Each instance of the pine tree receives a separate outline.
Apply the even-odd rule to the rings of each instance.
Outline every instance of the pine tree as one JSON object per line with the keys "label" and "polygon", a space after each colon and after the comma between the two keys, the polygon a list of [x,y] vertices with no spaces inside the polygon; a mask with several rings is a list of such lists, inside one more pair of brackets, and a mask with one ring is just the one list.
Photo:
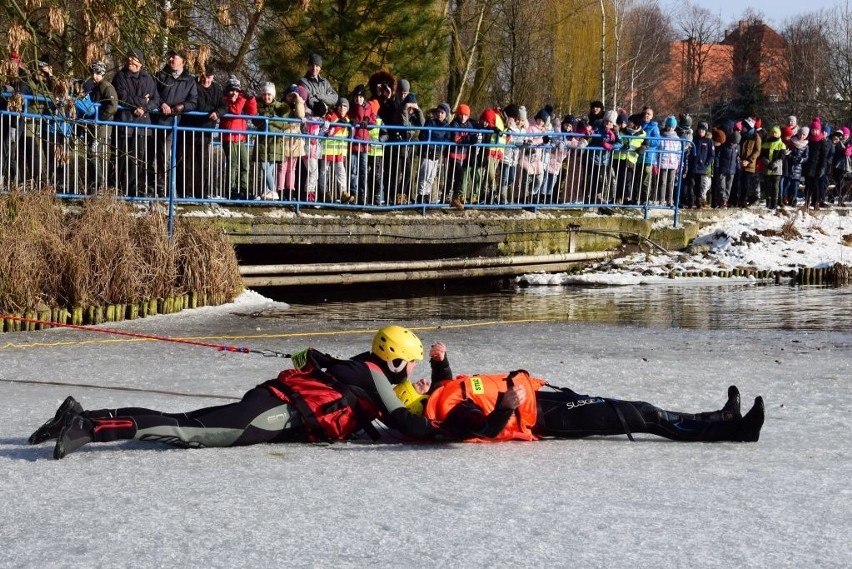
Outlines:
{"label": "pine tree", "polygon": [[313,0],[305,11],[293,10],[291,0],[273,0],[268,5],[270,18],[262,33],[259,49],[260,64],[276,83],[289,85],[304,74],[307,58],[312,52],[323,56],[323,74],[341,95],[347,94],[359,83],[365,84],[370,74],[378,69],[385,69],[398,77],[410,80],[421,101],[435,101],[447,68],[442,56],[445,52],[447,35],[438,1],[430,0]]}

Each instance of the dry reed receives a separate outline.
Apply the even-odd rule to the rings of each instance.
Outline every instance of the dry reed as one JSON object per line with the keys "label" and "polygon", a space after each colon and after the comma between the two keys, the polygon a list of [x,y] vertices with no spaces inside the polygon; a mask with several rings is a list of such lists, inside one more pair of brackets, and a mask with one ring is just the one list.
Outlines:
{"label": "dry reed", "polygon": [[154,299],[161,299],[197,292],[216,302],[231,301],[242,288],[234,249],[225,235],[206,220],[177,221],[173,238],[169,239],[166,215],[152,210],[141,214],[129,204],[107,197],[85,200],[80,207],[67,208],[48,191],[15,191],[0,196],[0,313],[14,313],[35,310],[129,304]]}

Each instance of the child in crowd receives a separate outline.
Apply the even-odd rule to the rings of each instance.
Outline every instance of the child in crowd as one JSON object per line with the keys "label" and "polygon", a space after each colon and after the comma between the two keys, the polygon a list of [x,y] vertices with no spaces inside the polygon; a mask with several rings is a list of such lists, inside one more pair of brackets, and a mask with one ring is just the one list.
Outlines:
{"label": "child in crowd", "polygon": [[770,209],[776,209],[780,192],[780,183],[784,167],[784,161],[787,151],[787,147],[781,139],[781,131],[780,127],[776,125],[771,128],[766,139],[762,144],[760,158],[763,163],[763,169],[765,184],[764,192],[766,207]]}
{"label": "child in crowd", "polygon": [[451,139],[451,133],[447,130],[431,130],[435,129],[444,129],[449,126],[447,120],[450,114],[450,106],[446,103],[442,103],[432,110],[424,125],[426,129],[420,131],[419,140],[427,145],[421,147],[418,180],[418,194],[416,198],[416,203],[431,203],[432,190],[438,173],[441,156],[446,152],[447,146]]}
{"label": "child in crowd", "polygon": [[659,145],[659,170],[661,195],[659,201],[664,202],[667,207],[674,207],[674,191],[679,171],[681,167],[686,142],[678,138],[676,133],[677,121],[676,117],[670,116],[665,119],[661,135],[662,139]]}
{"label": "child in crowd", "polygon": [[[787,153],[785,161],[784,178],[782,182],[783,195],[780,203],[785,206],[796,206],[798,198],[798,194],[803,178],[803,165],[808,159],[808,138],[810,131],[809,127],[802,125],[787,141]],[[782,140],[784,140],[784,129],[782,129]],[[786,127],[792,132],[792,127]]]}
{"label": "child in crowd", "polygon": [[452,189],[451,204],[455,209],[464,209],[464,198],[463,187],[465,168],[471,144],[475,141],[476,134],[466,131],[475,127],[470,120],[470,107],[463,103],[457,106],[453,120],[448,127],[456,130],[450,134],[454,144],[449,151],[448,177],[447,182]]}
{"label": "child in crowd", "polygon": [[[343,97],[339,97],[334,109],[327,113],[324,120],[329,124],[322,150],[322,158],[319,171],[319,186],[323,193],[323,202],[355,203],[355,197],[350,194],[347,187],[348,181],[346,170],[346,164],[348,153],[348,141],[350,134],[349,121],[347,117],[349,106],[348,100]],[[329,181],[329,169],[332,175]]]}
{"label": "child in crowd", "polygon": [[690,205],[695,208],[704,208],[706,204],[706,195],[711,183],[712,169],[714,158],[714,145],[706,122],[700,122],[696,130],[690,150],[688,168],[690,181],[688,186],[691,190],[691,196],[688,196]]}
{"label": "child in crowd", "polygon": [[727,208],[729,203],[734,182],[739,166],[739,150],[740,132],[734,129],[732,124],[728,124],[713,129],[713,139],[719,143],[714,152],[713,183],[713,195],[712,202],[714,207]]}
{"label": "child in crowd", "polygon": [[248,199],[249,174],[249,160],[247,144],[248,119],[244,117],[257,115],[257,103],[254,95],[250,96],[243,92],[240,80],[236,76],[231,75],[225,87],[224,103],[227,108],[227,113],[220,121],[220,128],[224,131],[222,135],[222,146],[228,164],[230,199]]}
{"label": "child in crowd", "polygon": [[623,125],[619,129],[619,134],[622,140],[622,148],[613,154],[613,160],[616,165],[616,190],[615,203],[630,205],[633,201],[636,165],[639,157],[638,152],[644,141],[645,133],[641,126],[642,118],[641,114],[635,114],[625,118]]}
{"label": "child in crowd", "polygon": [[350,186],[351,190],[351,197],[354,197],[359,204],[367,204],[368,184],[368,158],[370,135],[369,128],[376,124],[376,117],[371,107],[366,100],[366,89],[364,85],[357,85],[352,93],[352,105],[347,116],[353,125],[350,168],[351,174]]}

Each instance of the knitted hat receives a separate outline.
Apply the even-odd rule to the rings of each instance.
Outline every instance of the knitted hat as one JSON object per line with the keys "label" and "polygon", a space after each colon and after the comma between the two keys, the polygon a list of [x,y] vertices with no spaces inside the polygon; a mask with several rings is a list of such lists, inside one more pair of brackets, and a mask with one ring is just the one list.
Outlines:
{"label": "knitted hat", "polygon": [[406,79],[400,79],[398,86],[400,92],[404,92],[408,93],[410,90],[410,82]]}
{"label": "knitted hat", "polygon": [[127,58],[134,58],[141,62],[139,63],[144,63],[144,56],[141,50],[137,48],[129,48],[126,54]]}
{"label": "knitted hat", "polygon": [[276,95],[276,88],[273,82],[266,82],[260,85],[259,92],[261,94],[270,94],[274,98]]}
{"label": "knitted hat", "polygon": [[335,106],[337,107],[344,106],[348,108],[349,106],[349,100],[344,97],[338,97],[337,101]]}
{"label": "knitted hat", "polygon": [[100,61],[96,61],[90,65],[90,70],[93,74],[97,74],[101,75],[105,74],[106,66],[104,62]]}
{"label": "knitted hat", "polygon": [[437,109],[440,110],[444,111],[445,115],[448,116],[451,114],[451,110],[450,105],[445,102],[443,102],[438,105]]}
{"label": "knitted hat", "polygon": [[461,114],[465,115],[470,116],[470,107],[466,104],[462,103],[457,106],[455,113],[457,115]]}
{"label": "knitted hat", "polygon": [[697,130],[702,130],[702,128],[705,132],[709,131],[709,126],[707,122],[700,122],[697,127]]}
{"label": "knitted hat", "polygon": [[785,126],[780,129],[782,139],[788,139],[792,137],[793,135],[793,129],[789,126]]}
{"label": "knitted hat", "polygon": [[618,115],[616,123],[619,125],[624,125],[628,122],[629,118],[627,114],[626,113],[622,113]]}
{"label": "knitted hat", "polygon": [[850,128],[845,126],[840,129],[843,132],[844,136],[844,137],[848,138],[850,135]]}
{"label": "knitted hat", "polygon": [[664,128],[669,129],[671,129],[676,128],[677,124],[677,119],[675,116],[671,115],[666,118],[664,122]]}
{"label": "knitted hat", "polygon": [[742,121],[743,126],[748,128],[750,130],[755,128],[756,123],[754,118],[750,117],[748,117]]}
{"label": "knitted hat", "polygon": [[692,125],[692,119],[691,115],[682,113],[678,117],[678,126],[682,128],[690,128]]}
{"label": "knitted hat", "polygon": [[403,98],[403,103],[406,104],[417,104],[417,100],[416,97],[414,93],[408,93],[404,99]]}
{"label": "knitted hat", "polygon": [[770,130],[770,134],[771,136],[780,138],[782,133],[781,134],[781,129],[779,126],[775,125],[773,126],[772,126]]}
{"label": "knitted hat", "polygon": [[549,113],[544,109],[542,109],[535,115],[534,119],[536,120],[540,120],[546,123],[549,121],[550,117]]}
{"label": "knitted hat", "polygon": [[610,122],[615,123],[618,119],[618,115],[616,111],[612,110],[610,110],[605,113],[603,118],[604,122]]}
{"label": "knitted hat", "polygon": [[309,65],[316,65],[320,67],[322,67],[323,63],[322,57],[318,54],[314,53],[309,57],[308,62]]}
{"label": "knitted hat", "polygon": [[225,89],[225,93],[232,91],[239,91],[242,89],[240,80],[234,75],[230,75],[226,84]]}
{"label": "knitted hat", "polygon": [[361,96],[366,97],[366,89],[364,85],[363,84],[359,84],[353,89],[352,94],[352,98],[354,99],[356,97]]}
{"label": "knitted hat", "polygon": [[810,133],[810,128],[807,126],[801,126],[799,130],[799,134],[801,134],[805,139]]}
{"label": "knitted hat", "polygon": [[590,109],[595,108],[599,108],[603,109],[604,107],[603,103],[599,100],[595,100],[590,102]]}

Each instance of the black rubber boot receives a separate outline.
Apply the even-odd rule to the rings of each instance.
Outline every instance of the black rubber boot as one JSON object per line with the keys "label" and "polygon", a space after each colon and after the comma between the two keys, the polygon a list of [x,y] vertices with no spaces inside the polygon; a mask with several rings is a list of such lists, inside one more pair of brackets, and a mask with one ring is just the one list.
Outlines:
{"label": "black rubber boot", "polygon": [[710,422],[738,420],[742,418],[741,411],[741,402],[740,393],[737,387],[733,385],[728,387],[728,400],[720,411],[700,413],[696,416],[701,420]]}
{"label": "black rubber boot", "polygon": [[54,416],[46,422],[33,433],[29,436],[28,443],[34,445],[57,438],[65,424],[66,420],[69,416],[77,415],[83,412],[82,406],[72,396],[68,396],[57,410]]}
{"label": "black rubber boot", "polygon": [[68,417],[57,439],[56,445],[54,449],[54,459],[61,459],[93,440],[94,436],[94,424],[88,419],[79,415],[73,415]]}
{"label": "black rubber boot", "polygon": [[765,420],[765,405],[762,397],[758,396],[752,408],[740,422],[740,428],[731,440],[739,442],[758,442],[760,433]]}

